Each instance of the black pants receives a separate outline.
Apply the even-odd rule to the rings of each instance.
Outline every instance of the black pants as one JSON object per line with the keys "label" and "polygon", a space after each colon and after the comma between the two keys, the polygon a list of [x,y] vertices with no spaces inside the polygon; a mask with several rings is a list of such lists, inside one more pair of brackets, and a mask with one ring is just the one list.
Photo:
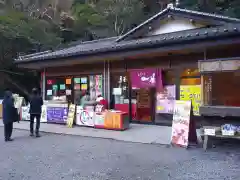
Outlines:
{"label": "black pants", "polygon": [[40,114],[30,114],[30,133],[33,133],[34,131],[34,120],[36,117],[36,128],[35,131],[37,135],[39,133],[40,123]]}
{"label": "black pants", "polygon": [[8,124],[4,124],[4,132],[5,140],[7,140],[11,138],[12,134],[13,127],[13,123],[6,123]]}

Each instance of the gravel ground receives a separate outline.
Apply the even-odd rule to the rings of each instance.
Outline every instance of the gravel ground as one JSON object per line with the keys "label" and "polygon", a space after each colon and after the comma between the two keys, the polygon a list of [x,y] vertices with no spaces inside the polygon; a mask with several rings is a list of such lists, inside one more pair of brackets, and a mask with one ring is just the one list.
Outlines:
{"label": "gravel ground", "polygon": [[[28,137],[28,132],[14,130],[15,141],[6,143],[1,138],[0,145],[1,149],[0,156],[0,179],[5,180],[58,180],[62,179],[69,180],[189,180],[240,180],[240,147],[236,145],[231,147],[228,146],[218,147],[205,152],[201,149],[194,148],[187,150],[179,148],[163,147],[165,146],[120,142],[111,140],[92,138],[87,138],[76,136],[67,136],[61,135],[45,134],[39,139]],[[3,133],[3,129],[0,127],[0,133]]]}

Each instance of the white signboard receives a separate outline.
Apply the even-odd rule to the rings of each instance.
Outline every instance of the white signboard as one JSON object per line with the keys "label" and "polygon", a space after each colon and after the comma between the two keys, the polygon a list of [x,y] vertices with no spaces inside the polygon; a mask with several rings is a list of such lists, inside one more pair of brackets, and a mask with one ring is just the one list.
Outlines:
{"label": "white signboard", "polygon": [[94,113],[93,109],[87,108],[88,109],[83,109],[83,107],[81,106],[77,106],[76,119],[76,124],[82,126],[88,126],[93,127],[94,125]]}
{"label": "white signboard", "polygon": [[[21,120],[26,121],[30,121],[30,114],[29,112],[30,106],[22,106],[21,109]],[[48,106],[44,105],[42,107],[42,112],[40,120],[40,122],[47,122],[47,118],[46,115],[47,117],[46,109],[47,111],[47,107]],[[36,119],[33,121],[36,122]]]}
{"label": "white signboard", "polygon": [[22,106],[21,109],[21,120],[28,121],[30,121],[30,116],[29,111],[30,107],[28,106]]}
{"label": "white signboard", "polygon": [[171,140],[172,144],[179,145],[185,147],[189,146],[188,145],[189,140],[189,132],[191,108],[191,101],[182,101],[176,100],[174,106],[173,118],[172,127],[172,135]]}

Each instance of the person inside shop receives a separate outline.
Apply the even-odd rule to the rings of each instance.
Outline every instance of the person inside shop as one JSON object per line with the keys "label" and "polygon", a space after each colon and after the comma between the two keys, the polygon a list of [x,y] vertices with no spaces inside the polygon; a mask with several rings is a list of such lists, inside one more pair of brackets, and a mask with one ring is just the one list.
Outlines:
{"label": "person inside shop", "polygon": [[81,99],[80,105],[83,107],[87,106],[88,105],[92,106],[90,105],[96,105],[96,101],[91,101],[90,96],[90,95],[89,91],[85,91],[87,92],[83,92],[83,95]]}
{"label": "person inside shop", "polygon": [[100,93],[97,97],[96,101],[98,105],[99,104],[101,105],[105,108],[103,109],[106,109],[108,108],[108,104],[107,100],[104,99],[104,98]]}
{"label": "person inside shop", "polygon": [[30,108],[29,112],[30,114],[30,136],[34,136],[34,120],[36,117],[36,126],[35,133],[36,137],[40,137],[39,131],[40,125],[40,119],[42,111],[43,100],[39,93],[38,92],[37,88],[33,88],[31,97],[30,98]]}
{"label": "person inside shop", "polygon": [[11,141],[13,141],[12,137],[11,139],[13,127],[13,122],[19,121],[19,119],[17,119],[18,114],[17,110],[14,106],[14,99],[11,91],[7,90],[5,93],[3,103],[2,101],[3,107],[3,116],[4,132],[5,140],[6,142]]}
{"label": "person inside shop", "polygon": [[71,89],[67,87],[66,92],[67,92],[66,95],[66,99],[69,106],[72,102],[72,100]]}

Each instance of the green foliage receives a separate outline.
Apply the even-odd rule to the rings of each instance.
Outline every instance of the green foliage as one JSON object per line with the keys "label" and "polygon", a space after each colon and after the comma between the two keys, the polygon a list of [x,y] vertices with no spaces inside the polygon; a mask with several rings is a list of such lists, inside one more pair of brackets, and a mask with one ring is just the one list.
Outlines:
{"label": "green foliage", "polygon": [[134,24],[138,24],[141,20],[143,13],[143,4],[141,0],[102,0],[100,1],[96,0],[92,0],[87,3],[82,1],[75,1],[72,8],[72,13],[75,19],[75,24],[73,30],[75,35],[79,36],[86,36],[86,34],[91,34],[100,37],[105,36],[103,37],[115,36],[119,35],[123,33],[132,28]]}
{"label": "green foliage", "polygon": [[93,36],[95,28],[96,29],[100,29],[105,28],[106,21],[105,20],[103,16],[96,11],[93,7],[88,4],[82,3],[76,3],[72,8],[72,14],[74,18],[74,25],[72,29],[73,31],[73,38],[74,40],[78,39],[87,40],[91,40],[92,35]]}
{"label": "green foliage", "polygon": [[240,1],[238,0],[182,0],[180,6],[183,8],[191,9],[200,11],[214,13],[228,16],[233,17],[240,18]]}
{"label": "green foliage", "polygon": [[11,10],[12,11],[7,11],[4,15],[0,16],[0,57],[1,69],[3,64],[7,65],[7,66],[11,65],[12,60],[16,57],[18,53],[25,53],[29,52],[37,47],[41,46],[47,48],[51,48],[57,46],[60,42],[61,39],[57,37],[51,26],[46,22],[42,20],[34,20],[26,16],[25,14]]}
{"label": "green foliage", "polygon": [[77,5],[73,6],[72,11],[74,17],[76,21],[75,25],[76,24],[80,23],[78,24],[85,25],[86,27],[90,27],[101,26],[103,22],[104,23],[105,20],[103,16],[96,11],[93,7],[87,4],[75,4]]}
{"label": "green foliage", "polygon": [[111,31],[113,35],[120,35],[124,33],[128,30],[132,28],[134,25],[139,23],[143,16],[143,2],[140,0],[130,0],[132,1],[126,0],[102,0],[95,4],[95,7],[99,13],[100,14],[104,17],[108,23],[107,26],[109,30],[110,33]]}

